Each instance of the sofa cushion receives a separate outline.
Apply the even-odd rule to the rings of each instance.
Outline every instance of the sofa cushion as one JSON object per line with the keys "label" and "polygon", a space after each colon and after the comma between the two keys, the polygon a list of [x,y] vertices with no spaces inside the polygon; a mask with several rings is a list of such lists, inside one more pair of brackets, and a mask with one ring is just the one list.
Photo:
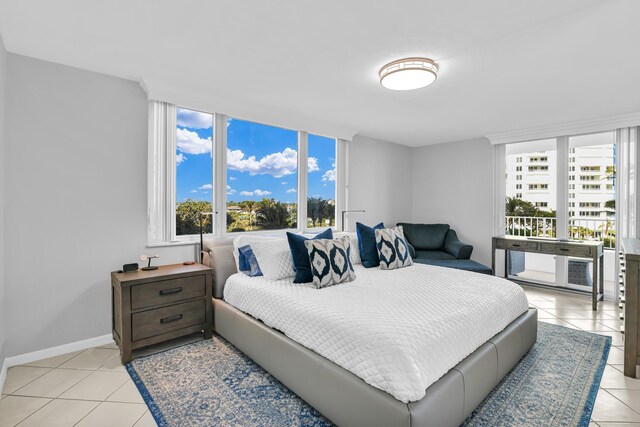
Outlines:
{"label": "sofa cushion", "polygon": [[428,251],[439,250],[443,250],[446,234],[450,227],[448,224],[423,224],[397,223],[403,227],[404,234],[410,244],[414,247],[416,251],[424,250]]}
{"label": "sofa cushion", "polygon": [[492,271],[490,267],[484,265],[479,263],[472,260],[458,260],[460,259],[450,260],[416,259],[414,262],[423,264],[455,269],[463,270],[492,275]]}
{"label": "sofa cushion", "polygon": [[415,259],[416,261],[420,259],[441,260],[455,260],[456,258],[452,255],[446,252],[442,251],[433,251],[415,250],[416,254]]}

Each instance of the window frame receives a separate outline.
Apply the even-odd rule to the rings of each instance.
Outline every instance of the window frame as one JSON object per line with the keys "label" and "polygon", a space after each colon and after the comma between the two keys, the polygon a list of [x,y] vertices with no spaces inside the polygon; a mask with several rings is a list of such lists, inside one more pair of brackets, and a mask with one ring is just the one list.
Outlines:
{"label": "window frame", "polygon": [[[213,165],[212,182],[212,194],[213,232],[203,235],[208,238],[217,238],[234,237],[245,234],[249,234],[257,236],[281,235],[287,232],[295,232],[310,233],[322,231],[327,227],[307,227],[308,167],[308,137],[310,132],[303,130],[288,129],[297,132],[297,227],[277,230],[263,230],[236,232],[227,231],[226,217],[227,213],[227,123],[229,116],[219,113],[214,113],[182,105],[176,105],[174,110],[183,109],[202,112],[213,116],[212,161]],[[342,229],[340,212],[344,209],[346,197],[346,184],[347,164],[346,160],[347,140],[322,134],[314,131],[312,134],[335,140],[336,154],[335,159],[336,165],[335,196],[335,225],[331,228],[335,231]],[[174,193],[173,199],[169,208],[170,214],[168,219],[171,223],[171,240],[168,244],[198,242],[199,234],[183,235],[177,236],[176,231],[175,219],[177,203],[175,195],[177,166],[174,155],[171,175],[167,187],[167,193]],[[234,116],[233,118],[271,126],[282,127]],[[176,150],[174,137],[173,152]],[[160,242],[149,242],[156,245]]]}

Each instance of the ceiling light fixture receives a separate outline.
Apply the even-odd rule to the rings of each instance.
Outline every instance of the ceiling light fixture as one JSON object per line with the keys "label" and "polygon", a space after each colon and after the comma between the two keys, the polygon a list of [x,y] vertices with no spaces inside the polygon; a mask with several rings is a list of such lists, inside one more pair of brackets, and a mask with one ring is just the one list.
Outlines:
{"label": "ceiling light fixture", "polygon": [[411,90],[425,87],[433,83],[437,79],[438,68],[437,64],[432,60],[427,58],[412,57],[394,61],[387,64],[382,67],[379,72],[380,84],[387,89],[396,90]]}

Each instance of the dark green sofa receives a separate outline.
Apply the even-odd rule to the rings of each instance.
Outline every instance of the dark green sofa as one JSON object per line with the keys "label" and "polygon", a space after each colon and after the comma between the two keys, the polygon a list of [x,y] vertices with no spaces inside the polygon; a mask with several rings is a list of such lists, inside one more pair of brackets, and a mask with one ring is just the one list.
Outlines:
{"label": "dark green sofa", "polygon": [[447,224],[424,224],[402,223],[396,224],[403,227],[404,234],[409,246],[409,250],[415,263],[419,263],[478,272],[486,274],[492,274],[492,270],[488,267],[470,259],[473,250],[473,246],[460,241],[455,231]]}

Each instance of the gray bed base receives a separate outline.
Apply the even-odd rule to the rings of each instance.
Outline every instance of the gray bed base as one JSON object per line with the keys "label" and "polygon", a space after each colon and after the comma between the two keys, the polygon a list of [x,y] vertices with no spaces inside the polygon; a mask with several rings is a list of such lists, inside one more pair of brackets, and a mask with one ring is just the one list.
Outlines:
{"label": "gray bed base", "polygon": [[387,393],[371,386],[355,375],[228,304],[221,299],[226,279],[237,270],[228,243],[208,248],[202,261],[214,269],[214,330],[261,366],[338,426],[425,427],[459,426],[529,350],[537,340],[537,309],[531,308],[426,389],[426,395],[421,400],[407,404],[400,402]]}

